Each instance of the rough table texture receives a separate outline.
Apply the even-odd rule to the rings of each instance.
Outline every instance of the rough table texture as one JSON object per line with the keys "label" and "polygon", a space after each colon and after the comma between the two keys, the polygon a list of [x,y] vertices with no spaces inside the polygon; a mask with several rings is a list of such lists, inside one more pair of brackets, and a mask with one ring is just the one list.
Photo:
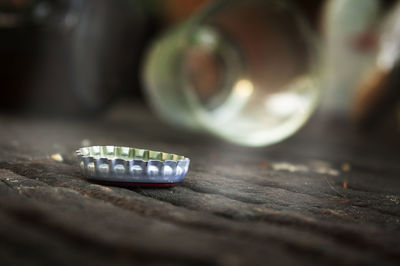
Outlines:
{"label": "rough table texture", "polygon": [[[132,109],[120,108],[101,119],[81,120],[63,120],[0,116],[0,265],[265,265],[400,265],[400,169],[399,142],[394,139],[381,139],[371,136],[359,136],[340,123],[332,123],[325,127],[316,117],[298,134],[285,142],[270,147],[253,149],[234,146],[200,134],[184,132],[162,124],[141,106]],[[185,155],[192,159],[188,176],[180,186],[165,189],[135,188],[131,189],[98,185],[86,181],[75,164],[73,153],[83,142],[93,144],[109,144],[142,147]]]}

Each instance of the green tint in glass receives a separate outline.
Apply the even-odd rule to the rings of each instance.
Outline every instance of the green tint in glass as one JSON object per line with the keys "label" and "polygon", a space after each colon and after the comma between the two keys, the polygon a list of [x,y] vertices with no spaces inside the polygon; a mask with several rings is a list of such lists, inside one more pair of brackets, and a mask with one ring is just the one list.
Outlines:
{"label": "green tint in glass", "polygon": [[318,53],[313,36],[297,10],[286,1],[263,0],[236,1],[232,0],[215,2],[185,22],[168,32],[155,43],[148,54],[145,67],[145,77],[146,93],[152,105],[164,119],[180,126],[204,130],[234,143],[250,146],[262,146],[277,142],[296,132],[307,120],[315,107],[319,93],[316,83],[315,72]]}

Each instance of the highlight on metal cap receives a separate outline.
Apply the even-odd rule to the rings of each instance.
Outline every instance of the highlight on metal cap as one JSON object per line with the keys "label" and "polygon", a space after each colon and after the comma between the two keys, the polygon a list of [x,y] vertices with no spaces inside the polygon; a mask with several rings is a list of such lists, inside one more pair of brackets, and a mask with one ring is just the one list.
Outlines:
{"label": "highlight on metal cap", "polygon": [[183,181],[188,171],[190,159],[180,155],[156,151],[126,147],[116,146],[92,146],[78,149],[76,152],[79,165],[82,172],[88,179],[106,184],[130,186],[172,186]]}

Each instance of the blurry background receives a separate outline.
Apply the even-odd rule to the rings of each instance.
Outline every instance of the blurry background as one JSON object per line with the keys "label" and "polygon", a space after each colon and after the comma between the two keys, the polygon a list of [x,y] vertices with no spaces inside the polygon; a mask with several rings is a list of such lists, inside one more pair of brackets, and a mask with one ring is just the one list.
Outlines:
{"label": "blurry background", "polygon": [[[149,1],[129,0],[112,1],[98,0],[0,0],[0,112],[7,112],[62,117],[68,116],[83,117],[100,116],[121,101],[130,104],[147,104],[143,92],[148,88],[142,83],[143,65],[152,43],[166,30],[183,23],[207,5],[217,5],[215,0],[153,0]],[[399,2],[392,0],[299,0],[294,3],[287,1],[279,2],[296,7],[294,11],[306,21],[314,36],[316,45],[315,54],[318,58],[318,85],[316,90],[321,91],[318,113],[330,117],[339,117],[347,119],[364,131],[380,130],[398,133],[400,121],[399,96],[400,12]],[[205,74],[197,68],[190,70],[202,74],[201,82],[212,82],[218,70],[211,68],[208,61],[201,66],[207,70]],[[250,40],[256,44],[263,37],[255,34]],[[203,85],[206,97],[208,84]],[[196,62],[203,60],[193,55]],[[299,55],[305,53],[294,49]]]}
{"label": "blurry background", "polygon": [[120,1],[94,0],[58,0],[54,1],[38,0],[0,0],[0,64],[1,90],[3,94],[0,98],[0,109],[10,111],[18,111],[63,115],[80,115],[104,110],[109,104],[120,98],[142,100],[139,78],[141,60],[150,40],[160,31],[171,24],[181,20],[205,1],[146,1],[124,0]]}

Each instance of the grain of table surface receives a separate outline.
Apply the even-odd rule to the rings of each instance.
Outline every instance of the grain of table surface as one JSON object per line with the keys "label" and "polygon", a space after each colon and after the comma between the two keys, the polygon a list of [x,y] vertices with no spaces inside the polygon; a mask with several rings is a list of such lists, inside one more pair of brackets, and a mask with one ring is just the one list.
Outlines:
{"label": "grain of table surface", "polygon": [[[400,265],[400,169],[399,142],[396,138],[388,139],[371,135],[361,135],[341,122],[323,123],[315,117],[295,136],[279,144],[262,148],[246,148],[235,146],[201,134],[179,130],[162,123],[143,106],[119,107],[104,115],[88,119],[58,119],[0,114],[0,265]],[[190,169],[184,183],[172,188],[127,188],[104,186],[86,181],[75,163],[74,152],[83,142],[95,145],[111,144],[153,149],[185,155],[191,159]]]}

